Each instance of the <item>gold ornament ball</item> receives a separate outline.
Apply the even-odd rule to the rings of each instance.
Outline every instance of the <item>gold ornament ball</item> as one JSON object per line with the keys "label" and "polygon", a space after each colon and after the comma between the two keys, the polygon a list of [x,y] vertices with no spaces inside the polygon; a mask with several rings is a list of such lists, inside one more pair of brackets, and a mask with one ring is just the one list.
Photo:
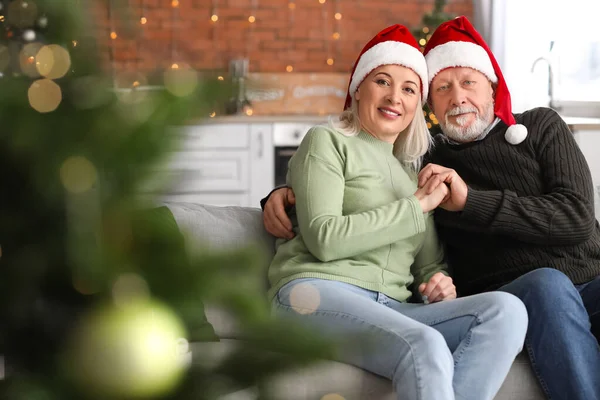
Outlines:
{"label": "gold ornament ball", "polygon": [[74,333],[65,362],[67,370],[81,388],[87,393],[91,391],[101,398],[121,398],[144,399],[164,395],[176,387],[185,373],[188,364],[178,352],[181,338],[186,338],[185,328],[177,316],[165,305],[153,300],[145,300],[123,307],[108,305],[100,307],[83,318]]}

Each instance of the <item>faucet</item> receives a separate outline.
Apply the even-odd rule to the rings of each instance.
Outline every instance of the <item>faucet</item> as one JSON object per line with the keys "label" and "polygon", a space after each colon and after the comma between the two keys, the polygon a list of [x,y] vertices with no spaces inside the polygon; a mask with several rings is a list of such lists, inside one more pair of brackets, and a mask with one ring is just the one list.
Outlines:
{"label": "faucet", "polygon": [[554,83],[552,65],[548,58],[544,57],[538,57],[533,63],[531,67],[531,71],[533,74],[536,64],[541,61],[545,62],[548,66],[548,85],[549,107],[558,112],[560,111],[560,107],[555,104],[554,99]]}

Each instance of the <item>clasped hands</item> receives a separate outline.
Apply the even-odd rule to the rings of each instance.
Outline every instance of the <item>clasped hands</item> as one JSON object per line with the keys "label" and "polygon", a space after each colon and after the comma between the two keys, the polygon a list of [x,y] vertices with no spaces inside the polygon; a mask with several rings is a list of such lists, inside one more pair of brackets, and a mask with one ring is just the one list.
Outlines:
{"label": "clasped hands", "polygon": [[462,211],[466,203],[468,192],[468,188],[466,184],[455,170],[435,164],[428,164],[422,169],[418,175],[418,188],[415,194],[421,205],[423,212],[427,212],[431,211],[439,206],[444,209],[450,211]]}

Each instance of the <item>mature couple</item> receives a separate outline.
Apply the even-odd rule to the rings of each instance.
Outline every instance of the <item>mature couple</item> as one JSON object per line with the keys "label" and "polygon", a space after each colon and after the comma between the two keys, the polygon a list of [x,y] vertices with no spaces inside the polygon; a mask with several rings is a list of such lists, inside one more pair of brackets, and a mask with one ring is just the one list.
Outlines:
{"label": "mature couple", "polygon": [[[492,52],[465,17],[460,17],[441,25],[432,36],[423,54],[408,29],[397,24],[382,31],[365,46],[352,70],[344,112],[336,123],[311,129],[290,162],[286,188],[275,190],[264,204],[266,229],[281,239],[269,270],[270,292],[277,315],[297,318],[330,335],[368,334],[374,343],[362,351],[342,351],[340,359],[392,380],[398,399],[494,399],[524,341],[535,373],[549,399],[600,400],[600,350],[593,330],[600,326],[600,229],[594,217],[592,183],[588,165],[563,120],[551,109],[540,108],[513,116],[508,89]],[[443,130],[432,147],[420,106],[428,100]],[[285,212],[296,205],[289,218]],[[447,259],[454,281],[446,268]]]}

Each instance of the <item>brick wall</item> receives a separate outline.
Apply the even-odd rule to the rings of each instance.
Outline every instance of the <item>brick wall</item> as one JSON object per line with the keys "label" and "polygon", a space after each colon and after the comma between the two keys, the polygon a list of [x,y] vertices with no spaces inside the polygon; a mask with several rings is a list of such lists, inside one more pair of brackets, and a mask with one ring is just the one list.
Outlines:
{"label": "brick wall", "polygon": [[[114,7],[100,6],[93,9],[93,17],[99,29],[101,44],[109,56],[110,64],[116,71],[134,71],[149,72],[163,69],[174,63],[187,63],[199,70],[219,70],[227,68],[229,60],[244,57],[250,60],[250,72],[283,72],[291,66],[294,72],[348,72],[357,55],[367,40],[384,27],[398,22],[412,28],[420,26],[422,15],[433,8],[434,0],[183,0],[129,0],[129,11],[125,13]],[[458,15],[472,16],[472,0],[447,0],[446,12]],[[219,18],[216,22],[210,21],[213,14]],[[111,32],[116,32],[116,39],[110,39]],[[249,22],[250,15],[255,17],[254,23]],[[342,14],[340,19],[336,19],[336,13]],[[140,23],[143,16],[146,24]]]}

